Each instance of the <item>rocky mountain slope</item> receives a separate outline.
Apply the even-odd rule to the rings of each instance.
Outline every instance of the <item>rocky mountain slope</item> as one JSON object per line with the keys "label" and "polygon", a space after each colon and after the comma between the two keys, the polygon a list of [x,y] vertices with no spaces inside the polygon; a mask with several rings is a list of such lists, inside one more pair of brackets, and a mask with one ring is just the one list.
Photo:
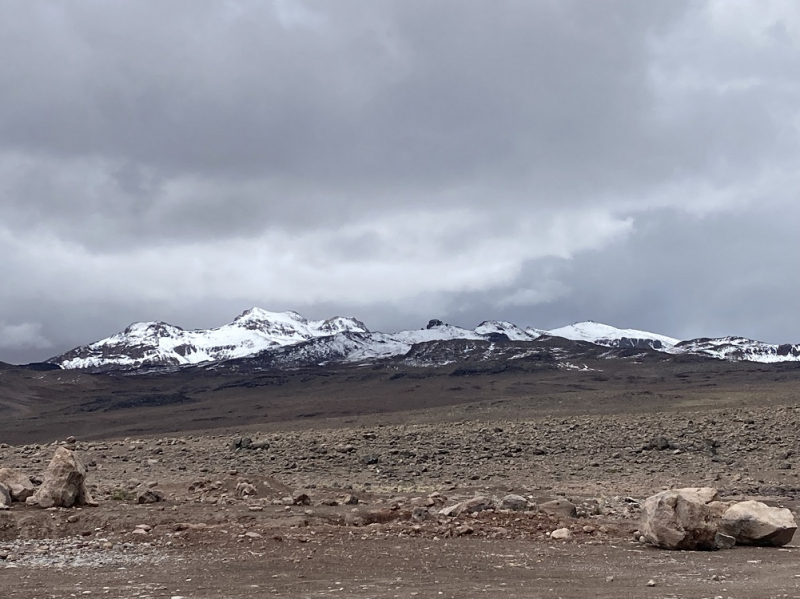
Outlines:
{"label": "rocky mountain slope", "polygon": [[[560,348],[562,368],[582,353],[581,344],[623,350],[655,351],[673,355],[693,355],[725,360],[765,362],[800,361],[800,345],[772,345],[738,337],[682,341],[663,335],[632,329],[620,329],[604,324],[586,321],[548,331],[531,328],[523,329],[509,322],[485,321],[472,330],[431,320],[425,328],[392,333],[372,332],[358,319],[338,317],[317,321],[309,321],[296,312],[272,312],[252,307],[225,326],[206,330],[187,330],[162,322],[135,323],[120,333],[52,358],[48,362],[64,369],[129,370],[145,367],[172,367],[256,360],[261,366],[279,369],[336,363],[368,363],[392,359],[414,366],[439,366],[461,361],[518,359],[536,354],[542,341],[553,338],[576,342]],[[607,353],[604,357],[613,358],[619,354]]]}

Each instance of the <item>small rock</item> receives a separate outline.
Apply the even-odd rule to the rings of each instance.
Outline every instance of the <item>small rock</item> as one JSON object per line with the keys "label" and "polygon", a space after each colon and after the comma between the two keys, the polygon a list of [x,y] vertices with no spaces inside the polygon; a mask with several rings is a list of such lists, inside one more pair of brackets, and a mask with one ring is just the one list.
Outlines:
{"label": "small rock", "polygon": [[646,584],[647,587],[654,587],[656,586],[656,582],[652,579],[650,579]]}
{"label": "small rock", "polygon": [[465,513],[471,513],[478,512],[493,508],[492,500],[484,496],[477,496],[473,498],[443,509],[439,512],[441,515],[449,517],[455,517]]}
{"label": "small rock", "polygon": [[524,511],[528,509],[528,500],[520,495],[512,494],[508,494],[502,498],[500,508],[514,511]]}
{"label": "small rock", "polygon": [[303,493],[298,493],[293,495],[291,499],[293,505],[311,505],[311,499],[307,494]]}
{"label": "small rock", "polygon": [[252,484],[248,482],[243,481],[236,484],[236,496],[242,498],[249,497],[257,495],[257,491],[256,487]]}
{"label": "small rock", "polygon": [[473,534],[474,530],[471,526],[467,525],[464,525],[456,527],[455,532],[457,536],[464,536]]}
{"label": "small rock", "polygon": [[560,528],[555,530],[550,533],[550,538],[558,540],[567,540],[571,539],[573,535],[569,528],[563,527],[565,528]]}
{"label": "small rock", "polygon": [[136,495],[136,500],[138,504],[150,504],[164,501],[164,495],[162,492],[152,488],[142,488],[140,487]]}
{"label": "small rock", "polygon": [[570,501],[564,498],[559,498],[554,500],[543,503],[539,505],[539,511],[552,516],[560,517],[577,518],[577,507]]}
{"label": "small rock", "polygon": [[719,532],[715,536],[715,548],[720,550],[729,549],[733,548],[736,543],[736,537]]}

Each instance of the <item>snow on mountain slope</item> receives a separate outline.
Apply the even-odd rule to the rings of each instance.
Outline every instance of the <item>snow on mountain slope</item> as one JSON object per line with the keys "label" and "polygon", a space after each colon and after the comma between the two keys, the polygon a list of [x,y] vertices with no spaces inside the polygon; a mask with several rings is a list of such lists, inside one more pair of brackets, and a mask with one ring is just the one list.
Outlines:
{"label": "snow on mountain slope", "polygon": [[[621,329],[589,321],[546,331],[530,328],[524,330],[507,321],[485,321],[472,330],[431,320],[425,328],[389,334],[369,331],[363,323],[353,318],[337,317],[325,320],[309,321],[296,312],[272,312],[252,307],[226,325],[206,330],[187,330],[162,322],[133,323],[123,332],[52,358],[48,362],[67,369],[78,368],[101,370],[193,365],[256,357],[259,363],[280,368],[325,364],[333,362],[362,363],[409,355],[416,349],[412,360],[424,364],[461,359],[465,350],[484,359],[513,359],[506,351],[508,341],[519,343],[532,342],[544,336],[587,342],[609,348],[655,350],[671,354],[690,354],[725,360],[743,360],[765,362],[800,361],[800,345],[772,345],[737,337],[680,341],[666,336],[633,329]],[[534,355],[536,346],[522,352],[518,355]],[[485,350],[480,342],[490,341],[491,347]]]}
{"label": "snow on mountain slope", "polygon": [[482,336],[498,335],[505,335],[510,341],[531,341],[541,336],[541,332],[536,332],[532,329],[523,330],[512,323],[505,321],[488,320],[483,322],[475,328],[475,332]]}
{"label": "snow on mountain slope", "polygon": [[438,341],[452,339],[483,339],[483,337],[476,332],[447,324],[439,320],[431,320],[426,327],[422,329],[403,331],[389,335],[393,340],[410,345],[417,343],[432,341]]}
{"label": "snow on mountain slope", "polygon": [[50,360],[66,368],[100,368],[108,366],[131,368],[152,365],[184,365],[246,357],[268,349],[295,344],[314,338],[333,335],[345,331],[368,333],[367,327],[355,319],[339,317],[321,321],[308,321],[296,312],[275,313],[252,307],[239,316],[231,323],[214,329],[188,331],[176,326],[160,322],[134,323],[123,332],[72,351]]}
{"label": "snow on mountain slope", "polygon": [[591,321],[585,321],[548,331],[547,334],[572,340],[589,342],[610,347],[649,347],[660,350],[665,350],[677,344],[679,340],[666,336],[633,329],[619,329],[615,327]]}
{"label": "snow on mountain slope", "polygon": [[730,336],[716,339],[703,338],[680,342],[671,349],[671,353],[680,353],[700,355],[731,361],[748,361],[766,363],[773,363],[789,361],[800,361],[800,344],[790,344],[776,345],[748,339],[741,337]]}

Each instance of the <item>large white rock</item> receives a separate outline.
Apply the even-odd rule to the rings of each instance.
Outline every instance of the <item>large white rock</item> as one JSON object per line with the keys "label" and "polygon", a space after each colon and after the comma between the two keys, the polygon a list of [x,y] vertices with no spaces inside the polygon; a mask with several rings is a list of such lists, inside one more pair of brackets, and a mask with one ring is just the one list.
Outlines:
{"label": "large white rock", "polygon": [[75,505],[97,505],[85,487],[86,469],[82,461],[71,450],[59,446],[55,453],[43,476],[43,483],[26,502],[45,508],[54,507],[71,507]]}
{"label": "large white rock", "polygon": [[642,508],[640,530],[646,542],[659,547],[670,549],[697,550],[714,550],[724,546],[718,535],[719,521],[728,504],[715,501],[718,493],[712,487],[691,488],[663,491],[646,499]]}
{"label": "large white rock", "polygon": [[0,468],[0,484],[4,485],[9,489],[12,501],[24,502],[29,497],[33,495],[35,491],[35,487],[28,476],[19,470],[8,468]]}
{"label": "large white rock", "polygon": [[739,544],[767,546],[783,546],[790,542],[797,528],[792,512],[788,509],[771,507],[761,502],[751,500],[737,503],[728,508],[723,514],[720,521],[720,532],[733,536]]}

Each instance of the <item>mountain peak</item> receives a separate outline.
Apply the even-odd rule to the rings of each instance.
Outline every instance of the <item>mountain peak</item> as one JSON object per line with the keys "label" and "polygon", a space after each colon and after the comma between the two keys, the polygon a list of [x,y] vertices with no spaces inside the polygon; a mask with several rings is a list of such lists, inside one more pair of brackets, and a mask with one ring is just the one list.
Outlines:
{"label": "mountain peak", "polygon": [[275,312],[268,311],[258,307],[252,307],[241,314],[234,319],[234,323],[239,322],[298,322],[304,324],[308,322],[304,317],[295,311]]}
{"label": "mountain peak", "polygon": [[161,321],[151,321],[149,322],[139,322],[133,323],[126,328],[123,334],[136,337],[153,336],[166,337],[183,331],[183,328]]}

